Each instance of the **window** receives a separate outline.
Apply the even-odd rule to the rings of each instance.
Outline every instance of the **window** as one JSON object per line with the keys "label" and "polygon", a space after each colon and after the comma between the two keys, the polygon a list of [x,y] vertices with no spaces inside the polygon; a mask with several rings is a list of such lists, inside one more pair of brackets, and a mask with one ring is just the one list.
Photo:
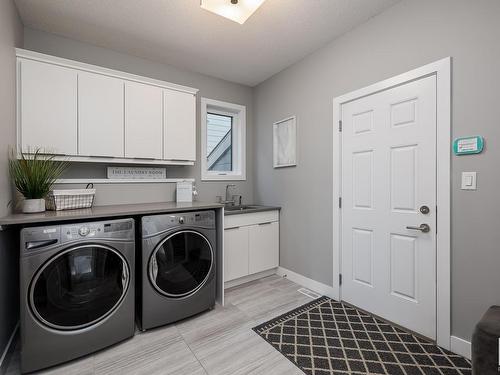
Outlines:
{"label": "window", "polygon": [[202,153],[201,172],[202,180],[246,180],[245,151],[246,125],[246,110],[245,106],[208,99],[203,97],[201,101],[202,149]]}
{"label": "window", "polygon": [[232,171],[232,137],[233,117],[230,115],[207,112],[207,150],[206,154],[208,171]]}

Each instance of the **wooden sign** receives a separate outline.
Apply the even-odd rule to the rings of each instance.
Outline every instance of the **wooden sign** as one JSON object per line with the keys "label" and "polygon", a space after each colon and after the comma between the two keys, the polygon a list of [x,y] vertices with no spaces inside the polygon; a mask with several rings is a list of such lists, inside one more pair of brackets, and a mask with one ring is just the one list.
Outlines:
{"label": "wooden sign", "polygon": [[108,179],[166,179],[166,168],[137,167],[107,167],[107,175]]}

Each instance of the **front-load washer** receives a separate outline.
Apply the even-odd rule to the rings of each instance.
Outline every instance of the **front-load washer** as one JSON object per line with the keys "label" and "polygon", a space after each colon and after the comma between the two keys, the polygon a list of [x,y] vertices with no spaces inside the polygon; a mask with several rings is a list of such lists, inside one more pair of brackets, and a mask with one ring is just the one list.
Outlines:
{"label": "front-load washer", "polygon": [[137,289],[138,293],[137,315],[139,326],[144,330],[174,322],[196,314],[211,308],[215,305],[216,288],[216,223],[214,210],[149,216],[143,217],[141,227],[142,247],[138,254],[137,264],[140,265],[141,282]]}
{"label": "front-load washer", "polygon": [[116,343],[134,335],[135,329],[134,273],[135,267],[135,235],[133,218],[118,220],[72,224],[62,224],[21,229],[20,282],[21,362],[21,372],[30,372],[68,361]]}

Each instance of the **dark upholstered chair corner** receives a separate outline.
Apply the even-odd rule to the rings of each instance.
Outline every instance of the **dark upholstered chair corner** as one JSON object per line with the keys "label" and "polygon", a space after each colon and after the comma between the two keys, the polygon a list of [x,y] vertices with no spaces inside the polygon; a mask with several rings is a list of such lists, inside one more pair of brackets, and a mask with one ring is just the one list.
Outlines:
{"label": "dark upholstered chair corner", "polygon": [[477,324],[474,331],[472,339],[472,359],[473,375],[499,375],[499,348],[500,326],[500,306],[492,306],[487,311],[482,318]]}

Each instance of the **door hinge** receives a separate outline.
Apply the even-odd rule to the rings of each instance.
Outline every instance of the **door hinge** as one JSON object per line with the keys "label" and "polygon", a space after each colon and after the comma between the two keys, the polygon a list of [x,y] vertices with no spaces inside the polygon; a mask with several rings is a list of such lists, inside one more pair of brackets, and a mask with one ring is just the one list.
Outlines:
{"label": "door hinge", "polygon": [[437,216],[438,206],[436,205],[435,209],[436,213],[435,220],[435,232],[437,236],[438,230],[438,223]]}
{"label": "door hinge", "polygon": [[339,208],[342,208],[342,199],[343,198],[339,197],[339,201],[338,202]]}
{"label": "door hinge", "polygon": [[342,284],[342,274],[339,274],[339,286],[343,285]]}
{"label": "door hinge", "polygon": [[342,132],[342,122],[340,119],[339,124],[339,132]]}

